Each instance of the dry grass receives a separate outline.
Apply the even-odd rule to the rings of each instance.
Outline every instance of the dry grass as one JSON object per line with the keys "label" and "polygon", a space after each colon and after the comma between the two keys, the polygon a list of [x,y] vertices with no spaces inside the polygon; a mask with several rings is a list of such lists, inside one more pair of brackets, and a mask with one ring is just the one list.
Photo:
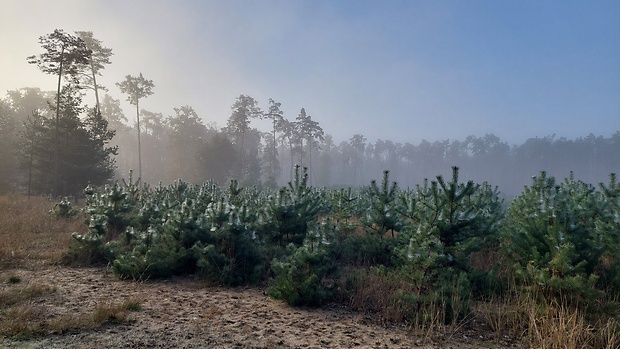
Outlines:
{"label": "dry grass", "polygon": [[585,310],[570,306],[566,302],[548,301],[532,293],[521,293],[514,289],[504,297],[489,299],[476,305],[475,312],[484,319],[495,335],[495,339],[499,342],[500,338],[525,338],[526,348],[539,349],[582,349],[586,348],[599,349],[615,349],[620,348],[620,320],[613,316],[607,316],[600,314],[598,319],[592,319],[592,314],[587,314]]}
{"label": "dry grass", "polygon": [[129,321],[129,313],[141,310],[142,306],[140,301],[134,298],[130,298],[120,303],[110,303],[98,304],[95,309],[92,318],[93,323],[97,326],[99,326],[110,323],[115,324],[123,323]]}
{"label": "dry grass", "polygon": [[[358,271],[354,281],[355,286],[351,296],[350,303],[353,309],[369,312],[381,319],[384,324],[406,322],[413,333],[426,340],[440,340],[444,338],[451,338],[462,330],[466,332],[473,332],[477,335],[485,333],[491,330],[498,344],[512,343],[522,341],[526,348],[537,349],[616,349],[620,348],[620,320],[614,314],[606,315],[597,313],[597,318],[584,310],[562,303],[547,301],[539,295],[521,292],[515,285],[501,297],[490,298],[476,303],[471,314],[464,319],[448,319],[447,314],[448,305],[425,297],[423,290],[415,288],[413,283],[403,279],[402,275],[372,269],[366,272]],[[452,311],[458,313],[463,310],[465,295],[455,292],[450,299]],[[476,325],[474,319],[482,319],[487,323],[488,330]],[[608,300],[613,303],[618,300]]]}
{"label": "dry grass", "polygon": [[384,323],[397,322],[401,322],[407,317],[406,306],[405,302],[397,296],[397,292],[408,286],[405,283],[398,279],[374,270],[364,271],[366,270],[353,270],[354,276],[354,289],[351,295],[350,304],[353,309],[364,311],[379,315],[381,319]]}
{"label": "dry grass", "polygon": [[523,297],[515,283],[513,281],[507,290],[501,295],[493,295],[475,303],[473,306],[473,315],[483,319],[493,333],[496,342],[503,338],[522,338],[527,332],[527,326],[529,315],[528,311],[530,304],[533,300],[528,297]]}
{"label": "dry grass", "polygon": [[586,348],[590,346],[591,334],[591,329],[586,322],[584,315],[580,310],[560,304],[545,304],[541,306],[530,305],[529,310],[528,336],[531,344],[536,347],[541,349],[552,348]]}
{"label": "dry grass", "polygon": [[33,283],[35,284],[11,284],[0,291],[0,332],[0,336],[10,337],[25,338],[40,334],[49,333],[54,333],[59,330],[64,332],[69,329],[83,327],[76,323],[78,318],[71,316],[54,316],[47,307],[41,305],[45,302],[46,297],[52,297],[57,290],[52,286]]}
{"label": "dry grass", "polygon": [[70,247],[71,232],[85,232],[84,218],[80,216],[68,219],[57,219],[48,213],[56,203],[41,197],[34,197],[28,198],[21,195],[6,195],[0,197],[0,270],[17,267],[23,267],[32,262],[52,264],[57,263]]}
{"label": "dry grass", "polygon": [[18,303],[30,300],[56,291],[57,290],[53,287],[46,285],[33,284],[22,287],[15,286],[4,290],[0,290],[0,308],[8,307]]}
{"label": "dry grass", "polygon": [[82,329],[87,329],[95,327],[91,317],[82,315],[66,314],[55,315],[48,312],[45,308],[27,304],[22,304],[6,310],[3,317],[0,321],[0,336],[24,339],[49,334],[59,334],[78,331]]}
{"label": "dry grass", "polygon": [[435,301],[416,301],[415,298],[423,299],[422,290],[416,288],[414,284],[405,280],[397,274],[385,273],[379,270],[372,269],[368,271],[358,271],[355,280],[355,288],[350,300],[350,304],[353,309],[371,313],[379,318],[384,325],[394,323],[406,323],[412,333],[428,341],[436,339],[446,334],[449,329],[445,324],[445,305]]}
{"label": "dry grass", "polygon": [[134,311],[138,311],[142,309],[142,307],[141,303],[138,299],[134,298],[129,298],[122,303],[121,306],[124,309],[131,312]]}
{"label": "dry grass", "polygon": [[23,338],[29,337],[36,333],[42,333],[46,316],[45,309],[26,304],[18,306],[8,308],[2,311],[2,318],[0,318],[0,336]]}
{"label": "dry grass", "polygon": [[609,318],[605,323],[598,327],[599,329],[596,335],[598,342],[599,343],[595,343],[599,348],[610,349],[620,348],[620,320],[615,318]]}
{"label": "dry grass", "polygon": [[24,281],[10,270],[15,269],[30,269],[58,263],[67,252],[71,243],[71,233],[76,232],[83,233],[86,229],[83,217],[79,215],[73,218],[57,218],[49,213],[56,203],[41,197],[28,197],[17,195],[0,196],[0,271],[6,271],[6,277],[0,286],[0,337],[26,338],[49,334],[57,334],[95,328],[110,323],[120,323],[128,321],[128,313],[142,308],[138,299],[129,299],[119,304],[97,304],[93,310],[77,314],[53,307],[56,287],[40,284],[33,280]]}
{"label": "dry grass", "polygon": [[78,313],[60,312],[47,305],[53,303],[50,298],[54,296],[56,289],[47,285],[32,284],[28,285],[19,285],[15,284],[0,291],[0,337],[25,338],[49,334],[58,334],[96,328],[103,325],[123,323],[129,320],[128,312],[140,310],[141,305],[138,300],[130,298],[121,303],[112,304],[108,303],[98,303],[92,312]]}
{"label": "dry grass", "polygon": [[129,314],[129,310],[122,304],[98,304],[91,314],[54,314],[49,312],[45,307],[37,306],[30,304],[21,304],[9,308],[1,312],[0,323],[0,337],[9,337],[22,339],[49,334],[60,334],[95,328],[109,324],[118,324],[130,321]]}
{"label": "dry grass", "polygon": [[123,304],[107,304],[98,304],[95,309],[93,315],[93,324],[100,324],[111,323],[113,324],[118,323],[122,323],[126,321],[128,316],[128,311]]}
{"label": "dry grass", "polygon": [[587,348],[616,349],[620,347],[620,321],[615,317],[609,317],[595,321],[588,321],[588,314],[583,310],[569,306],[563,303],[553,302],[536,303],[530,302],[528,308],[528,337],[531,348],[550,349],[578,349]]}

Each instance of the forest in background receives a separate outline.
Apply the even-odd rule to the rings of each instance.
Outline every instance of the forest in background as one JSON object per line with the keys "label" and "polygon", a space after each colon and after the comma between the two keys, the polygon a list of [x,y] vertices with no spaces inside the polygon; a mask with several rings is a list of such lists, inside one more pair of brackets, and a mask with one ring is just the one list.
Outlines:
{"label": "forest in background", "polygon": [[[373,179],[381,178],[383,170],[389,170],[393,179],[405,187],[412,187],[438,174],[449,175],[452,166],[459,166],[462,177],[498,186],[508,196],[516,196],[542,169],[551,175],[564,178],[572,171],[577,178],[589,183],[606,182],[610,173],[620,170],[620,131],[609,137],[590,135],[576,139],[557,138],[553,136],[531,138],[519,145],[510,145],[492,134],[477,137],[473,135],[461,140],[421,141],[416,144],[395,142],[383,138],[372,142],[359,133],[346,140],[337,142],[302,110],[295,118],[277,114],[278,104],[272,101],[266,111],[261,111],[252,97],[242,95],[234,102],[227,126],[220,128],[204,122],[191,106],[175,107],[171,116],[141,108],[142,181],[153,184],[169,184],[179,177],[197,185],[213,178],[222,185],[234,178],[246,186],[251,185],[275,187],[290,182],[294,165],[308,166],[311,184],[321,187],[341,187],[366,185]],[[28,191],[29,157],[23,151],[33,112],[44,119],[53,118],[52,104],[54,93],[30,87],[9,91],[0,101],[0,191]],[[137,179],[138,165],[137,124],[131,125],[120,106],[120,101],[106,94],[101,102],[101,114],[115,133],[108,146],[118,146],[118,155],[114,156],[115,164],[114,179],[127,178],[131,169]],[[33,189],[36,194],[49,194],[45,178],[50,176],[49,168],[42,167]],[[251,122],[259,124],[263,118],[272,118],[275,129],[262,131]],[[82,105],[76,105],[78,115],[84,120],[89,118],[89,109]],[[73,90],[75,101],[79,100],[83,91]],[[77,182],[86,185],[93,178],[83,178]],[[71,189],[66,195],[81,191],[82,187]],[[51,144],[40,148],[51,150]],[[314,129],[304,128],[314,124]]]}
{"label": "forest in background", "polygon": [[[452,139],[399,143],[386,138],[373,141],[358,133],[345,140],[335,140],[311,115],[311,109],[300,108],[298,115],[283,115],[281,104],[271,99],[264,104],[245,94],[231,102],[231,112],[226,125],[220,128],[188,105],[172,107],[172,112],[141,109],[139,102],[157,92],[155,84],[142,76],[127,75],[123,81],[116,84],[135,108],[135,113],[126,114],[121,107],[119,98],[106,93],[107,89],[97,84],[97,78],[111,61],[112,49],[106,47],[89,32],[76,32],[76,36],[57,30],[39,39],[45,52],[28,58],[28,63],[36,64],[43,72],[58,76],[58,91],[44,91],[36,87],[25,87],[10,91],[0,100],[0,192],[15,191],[56,196],[80,194],[87,184],[101,185],[127,176],[133,170],[133,177],[154,185],[171,183],[178,178],[197,185],[212,179],[223,185],[236,178],[241,185],[274,188],[293,180],[293,170],[296,165],[308,168],[309,181],[313,186],[333,188],[367,185],[373,179],[381,178],[384,170],[389,170],[392,178],[403,187],[413,187],[438,175],[449,176],[452,166],[458,166],[462,177],[481,183],[488,182],[510,198],[517,195],[541,170],[563,179],[573,171],[575,178],[594,184],[604,182],[620,168],[620,130],[608,138],[591,134],[575,139],[568,139],[554,135],[530,138],[520,145],[510,145],[493,134],[472,135],[460,140]],[[82,99],[95,96],[95,106],[87,106]]]}

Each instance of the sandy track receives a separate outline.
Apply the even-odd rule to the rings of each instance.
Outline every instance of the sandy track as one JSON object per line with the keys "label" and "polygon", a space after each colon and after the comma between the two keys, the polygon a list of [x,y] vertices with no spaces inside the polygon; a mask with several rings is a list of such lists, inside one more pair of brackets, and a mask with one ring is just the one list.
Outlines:
{"label": "sandy track", "polygon": [[142,306],[140,311],[130,313],[130,322],[72,334],[55,334],[27,341],[0,340],[0,348],[234,348],[472,348],[494,348],[494,344],[473,341],[461,338],[440,344],[424,344],[405,329],[398,327],[388,328],[372,322],[366,316],[343,309],[295,309],[269,297],[260,289],[230,289],[206,287],[203,283],[186,278],[148,282],[119,281],[111,274],[102,269],[88,268],[80,269],[60,267],[48,267],[35,270],[7,270],[0,272],[0,277],[5,280],[10,275],[18,275],[24,283],[46,284],[57,288],[55,293],[36,301],[41,306],[48,307],[51,313],[90,314],[99,303],[120,303],[131,298],[139,300]]}

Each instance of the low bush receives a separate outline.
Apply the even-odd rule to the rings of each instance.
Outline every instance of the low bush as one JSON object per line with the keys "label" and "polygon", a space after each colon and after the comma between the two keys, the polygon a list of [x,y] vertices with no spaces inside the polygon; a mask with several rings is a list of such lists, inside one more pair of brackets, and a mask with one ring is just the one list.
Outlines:
{"label": "low bush", "polygon": [[333,291],[322,281],[335,271],[335,267],[330,261],[326,252],[323,249],[312,251],[305,246],[297,248],[293,245],[289,245],[289,250],[294,251],[282,261],[276,259],[272,260],[271,265],[274,276],[270,282],[269,293],[272,297],[286,301],[289,305],[296,306],[318,306],[330,300],[334,296]]}

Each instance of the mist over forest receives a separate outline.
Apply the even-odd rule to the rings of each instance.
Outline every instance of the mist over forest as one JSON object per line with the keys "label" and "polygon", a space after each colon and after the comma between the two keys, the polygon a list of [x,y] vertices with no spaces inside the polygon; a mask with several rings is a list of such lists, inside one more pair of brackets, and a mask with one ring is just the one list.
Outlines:
{"label": "mist over forest", "polygon": [[[573,348],[619,348],[620,339],[620,86],[620,1],[372,1],[368,0],[294,1],[203,0],[199,1],[0,0],[0,235],[0,338],[0,347],[108,343],[112,347],[202,345],[209,343],[222,347],[395,346]],[[281,301],[293,307],[322,307],[321,312],[286,310]],[[147,280],[150,294],[134,288]],[[165,324],[166,332],[156,338],[151,335]],[[245,300],[238,299],[240,287],[249,292]],[[179,295],[170,302],[161,300],[170,293]]]}
{"label": "mist over forest", "polygon": [[[542,170],[560,179],[570,176],[594,184],[605,181],[620,169],[620,130],[607,137],[587,133],[573,140],[557,135],[539,135],[519,144],[510,144],[491,133],[468,136],[462,139],[434,139],[397,143],[388,138],[372,140],[362,134],[352,134],[347,140],[331,137],[329,122],[320,123],[313,117],[313,105],[287,106],[298,109],[297,113],[285,115],[276,95],[265,101],[242,94],[230,102],[230,113],[225,126],[220,127],[197,113],[191,105],[171,105],[169,110],[149,110],[149,100],[157,99],[157,82],[134,72],[115,84],[123,93],[116,95],[97,83],[97,78],[103,74],[114,52],[89,32],[68,33],[57,30],[39,39],[43,50],[24,60],[58,79],[58,91],[45,91],[35,86],[17,87],[0,99],[0,193],[14,191],[39,195],[77,195],[89,184],[101,185],[132,176],[152,185],[167,184],[179,179],[198,185],[211,179],[223,185],[236,178],[241,185],[274,188],[292,181],[295,166],[308,167],[309,183],[314,186],[334,188],[367,186],[371,180],[381,178],[385,170],[390,171],[390,179],[403,187],[413,187],[440,175],[449,176],[453,166],[459,166],[461,179],[489,183],[509,197],[516,195]],[[122,110],[120,101],[127,99],[135,110]],[[94,105],[85,104],[84,99],[95,100]]]}

